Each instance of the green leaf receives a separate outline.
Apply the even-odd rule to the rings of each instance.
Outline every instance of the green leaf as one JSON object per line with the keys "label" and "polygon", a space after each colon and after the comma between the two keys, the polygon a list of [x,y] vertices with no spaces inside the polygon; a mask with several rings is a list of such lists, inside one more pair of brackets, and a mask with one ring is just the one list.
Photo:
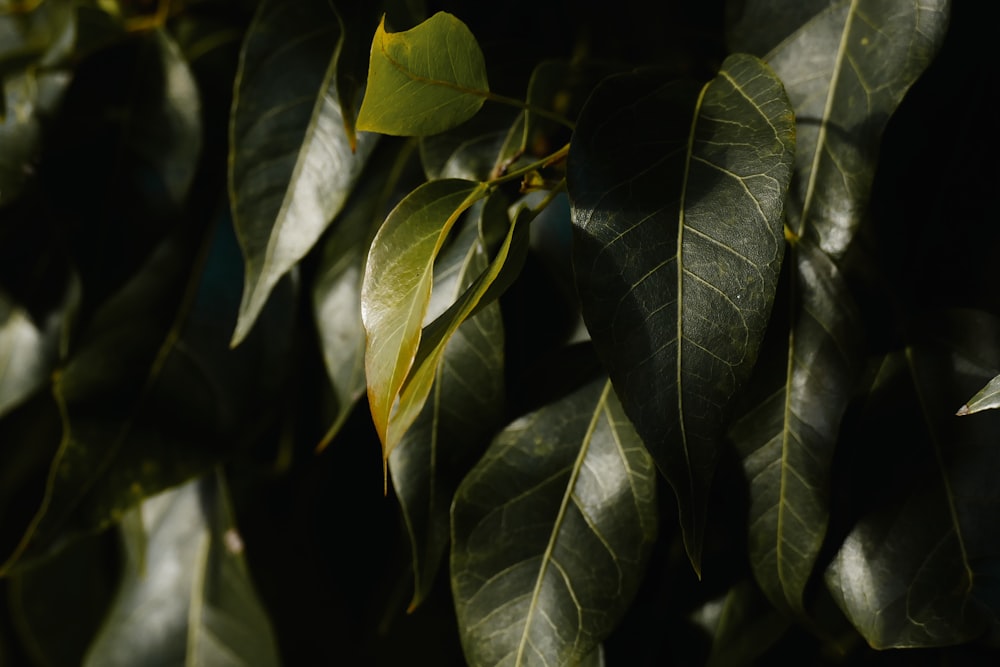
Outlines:
{"label": "green leaf", "polygon": [[595,90],[579,119],[569,155],[568,180],[574,226],[574,262],[585,322],[630,418],[677,495],[686,549],[695,570],[699,568],[709,489],[731,402],[752,368],[773,301],[783,251],[782,208],[791,170],[794,142],[793,116],[779,81],[764,63],[748,55],[728,57],[717,77],[700,89],[689,82],[666,82],[654,73],[635,73],[609,78]]}
{"label": "green leaf", "polygon": [[[504,406],[504,347],[503,324],[498,304],[494,303],[460,324],[446,343],[433,370],[434,391],[389,457],[389,469],[410,538],[415,586],[410,609],[415,609],[429,593],[449,540],[449,514],[452,498],[459,483],[482,452],[494,430],[499,428]],[[427,317],[432,320],[445,311],[488,267],[487,244],[475,220],[470,220],[436,264],[434,287]],[[502,224],[506,224],[505,199],[495,196],[490,202],[499,201]]]}
{"label": "green leaf", "polygon": [[712,638],[711,650],[706,663],[707,667],[741,667],[754,664],[756,660],[777,642],[790,626],[790,621],[773,607],[752,580],[743,580],[735,585],[720,599],[708,602],[697,612],[695,620],[707,630]]}
{"label": "green leaf", "polygon": [[242,49],[230,124],[230,200],[246,264],[243,299],[232,343],[236,345],[245,338],[278,280],[288,272],[312,247],[346,201],[376,140],[374,136],[359,136],[356,154],[344,129],[344,119],[336,85],[339,48],[344,31],[333,5],[323,0],[282,1],[267,0],[260,5]]}
{"label": "green leaf", "polygon": [[577,664],[609,634],[626,610],[637,589],[657,530],[656,479],[654,466],[618,402],[608,381],[600,380],[510,425],[501,433],[459,487],[452,509],[452,584],[463,647],[469,665]]}
{"label": "green leaf", "polygon": [[853,395],[860,368],[861,320],[841,274],[831,260],[805,238],[791,247],[787,310],[772,321],[773,343],[765,339],[757,369],[745,392],[754,401],[729,431],[742,457],[750,491],[749,536],[750,559],[757,582],[776,608],[803,615],[803,595],[825,535],[828,522],[831,466],[841,419]]}
{"label": "green leaf", "polygon": [[277,645],[266,614],[257,597],[243,556],[244,547],[235,523],[222,476],[192,482],[144,501],[140,507],[132,510],[148,534],[144,554],[129,540],[123,578],[115,601],[84,662],[88,666],[128,666],[141,664],[266,666],[279,664]]}
{"label": "green leaf", "polygon": [[976,419],[954,419],[954,398],[972,391],[1000,368],[1000,321],[990,315],[967,311],[941,313],[915,324],[909,346],[886,355],[855,433],[857,453],[851,464],[854,501],[861,515],[848,533],[826,573],[826,584],[840,607],[861,634],[875,648],[929,647],[963,643],[983,634],[1000,609],[1000,586],[996,584],[1000,565],[1000,540],[995,523],[1000,504],[996,475],[1000,460],[995,437],[1000,428],[1000,413],[985,413]]}
{"label": "green leaf", "polygon": [[789,224],[796,236],[813,235],[820,248],[835,259],[843,255],[852,240],[869,200],[882,131],[908,89],[930,63],[944,36],[948,20],[950,0],[813,0],[805,4],[797,0],[746,0],[742,20],[734,29],[733,47],[737,50],[749,49],[766,60],[782,80],[797,114],[797,149],[794,181],[788,213]]}
{"label": "green leaf", "polygon": [[449,13],[439,12],[414,28],[400,33],[387,33],[384,28],[384,17],[376,31],[372,44],[367,87],[357,121],[358,129],[393,135],[420,136],[441,132],[464,122],[476,114],[490,94],[483,55],[475,38],[464,23]]}
{"label": "green leaf", "polygon": [[431,296],[434,262],[456,220],[471,205],[486,195],[486,184],[454,179],[427,182],[407,196],[387,217],[371,245],[362,286],[362,315],[367,337],[365,361],[369,400],[372,416],[383,446],[383,456],[388,457],[405,429],[397,430],[392,422],[394,405],[408,375],[419,345],[421,329]]}
{"label": "green leaf", "polygon": [[994,409],[1000,407],[1000,375],[997,375],[984,387],[978,392],[965,404],[955,413],[959,416],[963,416],[989,409]]}

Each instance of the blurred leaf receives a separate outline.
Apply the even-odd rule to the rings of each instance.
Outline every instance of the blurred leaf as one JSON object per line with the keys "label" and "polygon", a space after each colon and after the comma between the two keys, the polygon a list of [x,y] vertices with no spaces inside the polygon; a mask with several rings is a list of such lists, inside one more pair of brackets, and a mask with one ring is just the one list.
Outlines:
{"label": "blurred leaf", "polygon": [[996,375],[993,379],[965,404],[958,410],[957,415],[963,416],[989,409],[994,409],[1000,407],[1000,375]]}
{"label": "blurred leaf", "polygon": [[677,495],[686,550],[695,570],[699,571],[709,489],[731,402],[751,370],[768,320],[783,253],[782,210],[792,162],[794,143],[793,115],[778,80],[762,62],[748,55],[728,57],[717,77],[702,88],[685,82],[665,82],[655,73],[634,73],[608,78],[594,91],[580,117],[569,154],[568,179],[574,226],[574,264],[587,328],[633,423]]}
{"label": "blurred leaf", "polygon": [[223,478],[209,476],[148,499],[130,513],[139,514],[149,538],[145,553],[140,553],[126,540],[127,561],[119,592],[101,630],[88,651],[85,665],[106,667],[149,664],[194,665],[279,665],[278,649],[265,611],[259,602],[244,559],[244,545],[236,527]]}
{"label": "blurred leaf", "polygon": [[452,509],[452,585],[462,642],[469,665],[575,664],[592,652],[620,621],[639,585],[657,529],[655,468],[615,397],[609,382],[600,380],[510,425],[501,433],[459,487]]}
{"label": "blurred leaf", "polygon": [[487,189],[485,184],[455,179],[428,182],[413,191],[389,214],[372,243],[362,286],[362,314],[367,337],[365,361],[369,401],[373,419],[383,445],[383,455],[387,458],[403,433],[393,428],[393,410],[416,355],[421,335],[421,328],[431,295],[434,262],[450,230],[460,215],[474,203],[485,196]]}
{"label": "blurred leaf", "polygon": [[[956,419],[953,414],[954,398],[972,391],[1000,368],[1000,322],[993,316],[967,311],[940,313],[915,328],[910,346],[887,355],[876,379],[858,431],[869,441],[861,443],[859,456],[885,462],[868,473],[875,492],[862,485],[855,492],[861,516],[842,543],[826,575],[826,583],[837,602],[860,633],[875,648],[944,646],[972,640],[987,629],[989,609],[994,619],[1000,608],[1000,537],[994,524],[1000,505],[996,474],[1000,461],[995,435],[1000,431],[1000,414],[985,413],[976,419]],[[877,458],[880,450],[888,450],[888,457]]]}
{"label": "blurred leaf", "polygon": [[803,595],[825,535],[829,513],[831,465],[842,416],[854,394],[860,368],[862,322],[841,274],[830,259],[805,238],[791,248],[787,313],[775,313],[781,318],[772,319],[773,345],[769,335],[762,346],[760,362],[745,392],[754,402],[729,431],[742,457],[750,492],[749,533],[750,560],[758,583],[776,608],[803,615]]}
{"label": "blurred leaf", "polygon": [[[389,458],[389,468],[410,538],[415,586],[410,609],[416,608],[430,592],[449,540],[449,514],[452,498],[459,483],[482,452],[494,430],[500,426],[504,405],[503,324],[498,304],[493,303],[462,323],[444,345],[439,360],[431,371],[434,385],[433,392]],[[482,221],[470,220],[436,263],[433,290],[427,316],[431,320],[443,313],[488,266],[487,245],[481,231]],[[489,202],[501,201],[500,213],[505,224],[504,198],[496,197]],[[490,215],[494,207],[486,206],[482,215]]]}
{"label": "blurred leaf", "polygon": [[196,476],[229,454],[235,444],[247,442],[265,421],[283,381],[290,338],[290,290],[282,289],[253,338],[237,352],[227,349],[228,330],[238,304],[239,253],[227,218],[222,217],[197,254],[175,238],[164,243],[130,282],[99,309],[80,336],[78,347],[56,376],[53,390],[62,415],[63,439],[49,476],[45,497],[21,543],[0,570],[7,572],[53,553],[73,538],[94,533],[120,520],[123,512],[141,499]]}
{"label": "blurred leaf", "polygon": [[4,12],[0,7],[0,83],[12,73],[36,66],[51,66],[68,56],[73,43],[75,12],[74,2],[70,0],[47,0],[37,4],[28,11],[14,11]]}
{"label": "blurred leaf", "polygon": [[772,606],[752,580],[743,580],[735,585],[720,599],[711,601],[698,610],[695,620],[708,631],[712,637],[711,649],[706,665],[710,667],[740,667],[752,665],[770,648],[778,641],[791,625],[790,621]]}
{"label": "blurred leaf", "polygon": [[464,122],[475,115],[490,94],[483,55],[475,38],[463,22],[448,13],[439,12],[409,31],[388,34],[384,28],[384,17],[377,29],[372,44],[367,87],[357,121],[358,129],[393,135],[420,136],[438,133]]}
{"label": "blurred leaf", "polygon": [[347,135],[336,82],[343,27],[334,5],[323,0],[302,0],[295,2],[267,0],[261,3],[246,36],[238,72],[230,126],[230,200],[246,264],[243,298],[232,343],[236,345],[245,338],[278,280],[308,252],[344,204],[375,142],[375,136],[359,136],[356,154]]}
{"label": "blurred leaf", "polygon": [[741,21],[733,28],[732,49],[750,51],[766,59],[783,82],[797,117],[797,145],[794,182],[787,214],[790,227],[797,236],[813,235],[821,249],[835,259],[842,256],[853,238],[870,196],[882,131],[908,89],[929,64],[944,37],[951,0],[744,0]]}

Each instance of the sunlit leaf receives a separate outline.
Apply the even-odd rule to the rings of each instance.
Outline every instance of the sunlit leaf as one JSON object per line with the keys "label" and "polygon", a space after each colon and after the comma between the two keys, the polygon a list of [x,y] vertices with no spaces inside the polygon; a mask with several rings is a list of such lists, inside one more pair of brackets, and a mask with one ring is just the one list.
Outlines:
{"label": "sunlit leaf", "polygon": [[993,378],[989,383],[978,392],[965,404],[958,410],[957,415],[963,416],[989,409],[994,409],[1000,407],[1000,375]]}
{"label": "sunlit leaf", "polygon": [[[415,608],[428,594],[448,545],[450,506],[456,487],[483,450],[494,430],[499,427],[504,405],[503,325],[498,305],[494,302],[460,325],[445,345],[433,373],[434,390],[389,458],[389,470],[409,534],[413,559],[414,593],[410,608]],[[433,319],[442,314],[488,266],[486,243],[475,220],[469,220],[459,235],[439,259],[435,268],[435,280],[427,319]],[[507,223],[502,197],[499,213]]]}
{"label": "sunlit leaf", "polygon": [[144,553],[126,539],[127,555],[121,587],[101,630],[90,647],[84,664],[90,666],[129,666],[142,664],[263,666],[279,664],[277,645],[266,614],[257,597],[243,555],[244,546],[236,526],[224,485],[211,476],[145,500],[134,512],[147,534]]}
{"label": "sunlit leaf", "polygon": [[293,1],[269,0],[262,2],[248,32],[242,51],[230,123],[230,200],[246,264],[244,291],[233,343],[243,341],[276,283],[311,249],[346,200],[375,141],[375,136],[359,136],[355,153],[346,132],[336,82],[342,28],[334,6],[324,0]]}
{"label": "sunlit leaf", "polygon": [[390,430],[392,410],[416,356],[423,323],[431,295],[434,262],[449,232],[459,216],[487,192],[484,184],[455,179],[428,182],[410,194],[390,213],[377,234],[368,256],[362,288],[362,315],[367,337],[365,362],[369,401],[374,422],[382,442],[384,456],[388,457],[402,433]]}
{"label": "sunlit leaf", "polygon": [[366,93],[359,112],[357,129],[393,135],[420,136],[441,132],[461,123],[474,116],[490,93],[484,59],[475,37],[463,23],[451,14],[440,12],[406,32],[389,33],[384,30],[384,17],[373,38]]}
{"label": "sunlit leaf", "polygon": [[741,20],[734,28],[733,49],[750,51],[764,58],[782,79],[797,116],[797,143],[795,175],[788,212],[789,224],[796,235],[812,234],[823,251],[835,258],[842,256],[853,238],[870,196],[882,130],[909,88],[928,65],[942,41],[948,21],[950,0],[745,0]]}
{"label": "sunlit leaf", "polygon": [[883,361],[855,436],[864,439],[852,464],[870,469],[855,472],[854,497],[861,517],[844,539],[826,575],[826,583],[841,608],[864,638],[875,648],[941,646],[965,642],[983,633],[1000,608],[997,574],[1000,570],[1000,540],[994,523],[1000,504],[996,474],[1000,461],[995,435],[1000,431],[1000,414],[987,412],[974,419],[956,419],[953,414],[955,397],[972,392],[1000,368],[1000,323],[993,316],[967,311],[940,313],[922,322],[906,349],[890,353]]}
{"label": "sunlit leaf", "polygon": [[637,589],[657,528],[655,468],[607,382],[602,379],[510,425],[497,438],[459,487],[452,509],[452,585],[463,646],[468,663],[474,667],[485,665],[577,664],[605,638],[619,621]]}
{"label": "sunlit leaf", "polygon": [[697,571],[705,527],[708,492],[732,399],[753,366],[771,308],[783,253],[782,210],[791,170],[794,141],[793,115],[779,81],[762,62],[750,56],[728,57],[717,77],[702,88],[686,82],[668,82],[652,72],[610,77],[595,90],[579,119],[569,155],[568,176],[574,226],[574,262],[585,322],[626,410],[677,495],[686,549]]}
{"label": "sunlit leaf", "polygon": [[798,614],[803,613],[803,594],[826,532],[828,522],[831,466],[841,418],[854,392],[860,365],[861,320],[838,269],[827,256],[807,240],[800,241],[789,252],[787,310],[773,319],[773,345],[769,336],[762,347],[761,361],[745,393],[752,398],[751,406],[733,426],[730,433],[742,456],[750,491],[749,538],[750,559],[757,581],[774,606]]}

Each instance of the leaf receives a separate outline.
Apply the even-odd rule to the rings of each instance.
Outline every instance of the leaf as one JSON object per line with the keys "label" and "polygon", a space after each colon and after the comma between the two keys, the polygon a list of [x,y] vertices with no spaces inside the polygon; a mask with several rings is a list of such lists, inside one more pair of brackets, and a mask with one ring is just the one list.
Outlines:
{"label": "leaf", "polygon": [[452,509],[452,585],[464,653],[471,666],[496,665],[577,664],[609,634],[626,610],[639,584],[657,529],[655,468],[620,406],[609,383],[603,380],[590,384],[567,397],[517,421],[500,433],[458,489]]}
{"label": "leaf", "polygon": [[[448,545],[451,501],[458,484],[481,454],[494,430],[499,427],[504,407],[504,334],[499,304],[493,303],[462,323],[445,344],[433,372],[434,390],[411,426],[402,437],[389,459],[389,469],[408,531],[413,559],[414,595],[410,605],[411,612],[427,597]],[[475,220],[469,219],[461,232],[437,262],[428,318],[434,318],[451,305],[488,266],[487,245]],[[499,212],[505,225],[504,198],[495,197],[501,204]]]}
{"label": "leaf", "polygon": [[860,369],[862,322],[841,274],[830,259],[805,238],[791,247],[787,312],[772,327],[776,334],[773,346],[764,342],[758,367],[745,393],[755,401],[729,431],[742,457],[750,492],[749,537],[750,559],[757,582],[775,607],[799,615],[804,614],[803,595],[825,535],[828,522],[831,468],[841,418],[853,396]]}
{"label": "leaf", "polygon": [[739,667],[752,664],[779,640],[792,624],[773,607],[752,580],[744,580],[731,587],[722,598],[708,602],[698,611],[696,620],[708,631],[712,638],[711,650],[706,663],[707,667]]}
{"label": "leaf", "polygon": [[367,87],[357,121],[357,129],[401,136],[423,136],[441,132],[464,122],[476,114],[490,94],[483,55],[475,38],[464,23],[449,13],[439,12],[412,29],[397,33],[387,33],[384,28],[384,16],[377,29],[372,44]]}
{"label": "leaf", "polygon": [[138,515],[149,536],[145,553],[140,553],[130,542],[121,587],[101,630],[90,647],[84,665],[103,666],[153,664],[200,665],[279,665],[278,649],[267,615],[256,595],[243,554],[243,546],[221,476],[192,482],[144,501],[140,507],[129,511]]}
{"label": "leaf", "polygon": [[853,238],[869,199],[882,131],[905,94],[932,59],[943,38],[949,15],[950,0],[812,0],[808,4],[795,0],[746,0],[743,21],[735,27],[734,49],[748,48],[765,59],[784,83],[797,117],[797,153],[787,221],[796,235],[812,234],[821,249],[835,259],[842,256]]}
{"label": "leaf", "polygon": [[1000,375],[997,375],[984,387],[978,392],[965,404],[955,413],[959,416],[963,416],[989,409],[994,409],[1000,407]]}
{"label": "leaf", "polygon": [[574,227],[574,263],[585,322],[625,409],[677,496],[686,549],[693,566],[699,570],[709,488],[731,401],[753,366],[770,311],[784,248],[781,229],[783,200],[790,175],[794,133],[792,113],[778,80],[763,63],[750,56],[731,56],[717,77],[700,90],[686,82],[664,82],[654,73],[634,73],[608,78],[593,93],[580,117],[569,154],[568,179]]}
{"label": "leaf", "polygon": [[290,3],[277,0],[267,0],[260,5],[242,48],[230,123],[230,200],[246,264],[243,299],[232,343],[235,347],[245,338],[276,283],[310,250],[347,199],[377,138],[359,135],[356,154],[344,129],[344,121],[336,84],[338,55],[343,33],[335,8],[323,0],[305,0]]}
{"label": "leaf", "polygon": [[362,286],[362,316],[367,336],[365,361],[369,401],[373,419],[383,445],[383,456],[388,457],[402,433],[390,430],[392,410],[416,355],[423,321],[430,300],[434,262],[449,232],[459,216],[487,193],[485,184],[455,179],[428,182],[414,190],[389,214],[373,241],[369,254]]}
{"label": "leaf", "polygon": [[1000,539],[994,525],[1000,502],[994,473],[1000,465],[996,443],[1000,414],[986,413],[976,419],[960,420],[953,417],[954,396],[969,392],[995,373],[1000,363],[1000,322],[993,316],[967,311],[943,312],[916,324],[909,346],[886,355],[855,433],[858,460],[847,462],[853,467],[853,494],[860,516],[842,543],[826,574],[826,584],[844,613],[874,648],[932,647],[961,643],[981,635],[995,619],[1000,603],[996,574],[1000,569]]}

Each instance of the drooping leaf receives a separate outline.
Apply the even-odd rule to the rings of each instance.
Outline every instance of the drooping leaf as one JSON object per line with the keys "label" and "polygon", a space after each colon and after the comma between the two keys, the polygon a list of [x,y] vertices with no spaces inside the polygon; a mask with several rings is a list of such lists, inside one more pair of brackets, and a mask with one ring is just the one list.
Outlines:
{"label": "drooping leaf", "polygon": [[383,445],[383,455],[388,457],[402,433],[392,429],[392,411],[415,358],[421,335],[421,328],[431,295],[434,262],[449,232],[459,216],[486,193],[486,184],[454,179],[427,182],[411,193],[389,214],[373,241],[367,261],[362,287],[362,316],[367,336],[365,362],[369,401],[373,419]]}
{"label": "drooping leaf", "polygon": [[245,338],[275,285],[313,246],[347,199],[377,138],[359,135],[355,153],[347,136],[336,84],[339,48],[343,31],[334,6],[324,0],[304,0],[290,3],[277,0],[267,0],[260,5],[244,42],[233,102],[230,129],[230,200],[246,264],[243,298],[233,340],[234,346]]}
{"label": "drooping leaf", "polygon": [[625,409],[677,495],[686,549],[696,571],[699,567],[708,492],[730,403],[753,366],[771,307],[784,248],[781,228],[784,197],[790,176],[794,141],[793,115],[778,78],[758,59],[743,55],[728,57],[717,77],[701,89],[686,82],[665,82],[651,72],[610,77],[595,90],[579,119],[569,155],[568,178],[574,226],[574,263],[585,322]]}
{"label": "drooping leaf", "polygon": [[[451,501],[458,484],[484,449],[493,431],[499,427],[504,405],[503,325],[498,305],[494,302],[460,325],[445,345],[433,373],[434,390],[389,458],[389,470],[409,535],[413,561],[414,593],[410,606],[411,611],[428,595],[448,544]],[[435,268],[434,287],[426,319],[432,320],[441,315],[488,266],[487,243],[481,232],[482,225],[470,221],[439,259]],[[506,223],[503,198],[495,197],[500,203],[499,212]],[[481,215],[491,215],[497,207],[486,205]]]}
{"label": "drooping leaf", "polygon": [[1000,407],[1000,375],[993,378],[989,383],[978,392],[965,404],[958,410],[957,415],[963,416],[989,409],[995,409]]}
{"label": "drooping leaf", "polygon": [[813,234],[821,249],[835,259],[843,255],[855,234],[870,195],[882,130],[904,95],[932,59],[943,38],[948,20],[950,0],[745,0],[731,43],[735,50],[749,50],[765,59],[780,77],[795,108],[797,120],[797,144],[795,174],[788,211],[789,224],[796,235]]}
{"label": "drooping leaf", "polygon": [[372,44],[367,87],[357,121],[358,129],[393,135],[420,136],[438,133],[460,124],[475,115],[490,94],[484,58],[475,37],[463,23],[451,14],[439,12],[417,26],[404,32],[390,33],[385,31],[383,19],[376,31]]}
{"label": "drooping leaf", "polygon": [[735,585],[720,599],[710,601],[698,610],[695,620],[708,631],[712,638],[711,649],[706,663],[707,667],[742,667],[755,664],[759,657],[776,643],[791,625],[790,621],[772,606],[753,581],[743,580]]}
{"label": "drooping leaf", "polygon": [[940,313],[916,325],[909,345],[886,356],[879,371],[862,418],[851,436],[861,438],[852,466],[871,466],[870,470],[855,472],[854,499],[860,517],[846,536],[826,574],[826,584],[844,613],[869,643],[876,648],[941,646],[965,642],[982,634],[1000,611],[1000,587],[996,584],[1000,565],[1000,540],[994,523],[1000,503],[995,474],[1000,462],[995,436],[1000,428],[1000,414],[988,412],[975,419],[957,419],[953,414],[955,398],[972,391],[1000,369],[1000,323],[993,316],[967,311]]}
{"label": "drooping leaf", "polygon": [[537,412],[517,420],[498,435],[482,459],[461,484],[452,506],[452,584],[463,647],[469,665],[577,664],[609,634],[627,608],[639,584],[657,528],[655,468],[619,404],[608,381],[600,380]]}
{"label": "drooping leaf", "polygon": [[122,581],[115,601],[84,662],[88,666],[129,666],[143,664],[200,665],[279,665],[277,645],[266,614],[257,597],[243,554],[244,546],[235,523],[225,487],[220,478],[209,476],[145,500],[139,508],[131,510],[145,529],[147,537],[144,552],[126,539],[127,555]]}
{"label": "drooping leaf", "polygon": [[745,394],[755,399],[729,432],[743,459],[750,492],[749,537],[750,560],[759,586],[778,609],[803,614],[803,596],[828,524],[831,465],[841,418],[852,397],[860,367],[861,321],[842,276],[832,260],[805,238],[792,246],[789,256],[787,316],[773,319],[774,344],[764,343],[759,364]]}
{"label": "drooping leaf", "polygon": [[231,318],[237,312],[239,285],[231,280],[241,267],[238,248],[228,217],[222,216],[211,234],[198,244],[168,239],[124,288],[101,307],[81,333],[77,347],[63,367],[57,370],[53,389],[63,421],[63,439],[51,468],[44,498],[19,545],[0,570],[7,573],[53,553],[70,540],[97,532],[119,521],[126,510],[144,498],[199,475],[256,435],[283,381],[290,336],[292,285],[285,284],[261,320],[262,325],[240,350],[230,351],[227,344]]}

